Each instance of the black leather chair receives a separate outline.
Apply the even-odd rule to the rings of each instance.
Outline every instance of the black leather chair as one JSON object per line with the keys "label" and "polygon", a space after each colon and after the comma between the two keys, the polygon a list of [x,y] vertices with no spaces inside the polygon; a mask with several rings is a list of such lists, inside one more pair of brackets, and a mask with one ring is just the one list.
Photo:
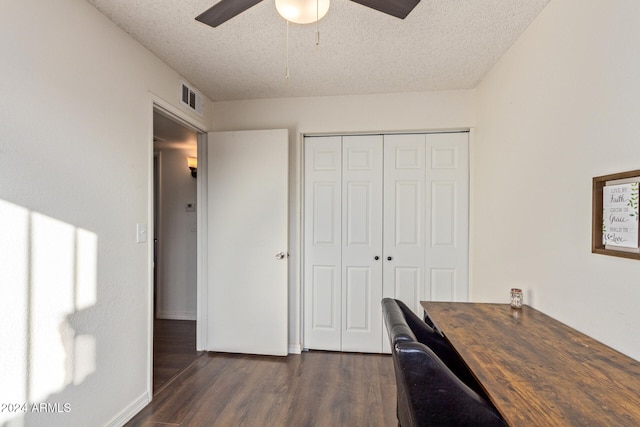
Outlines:
{"label": "black leather chair", "polygon": [[397,413],[399,425],[403,427],[432,426],[507,426],[500,415],[489,402],[482,388],[449,343],[417,316],[402,301],[386,298],[382,302],[383,314],[388,330],[395,370],[397,389]]}

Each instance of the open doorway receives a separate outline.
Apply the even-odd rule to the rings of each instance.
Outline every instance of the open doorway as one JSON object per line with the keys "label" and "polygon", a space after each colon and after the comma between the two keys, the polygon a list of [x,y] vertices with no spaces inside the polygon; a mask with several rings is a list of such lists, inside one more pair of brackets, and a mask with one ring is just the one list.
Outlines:
{"label": "open doorway", "polygon": [[193,171],[187,161],[197,159],[197,132],[166,112],[154,108],[153,120],[154,154],[153,168],[154,254],[153,283],[154,289],[153,308],[154,312],[153,341],[153,388],[154,394],[196,359],[199,354],[196,349],[197,265],[197,164]]}

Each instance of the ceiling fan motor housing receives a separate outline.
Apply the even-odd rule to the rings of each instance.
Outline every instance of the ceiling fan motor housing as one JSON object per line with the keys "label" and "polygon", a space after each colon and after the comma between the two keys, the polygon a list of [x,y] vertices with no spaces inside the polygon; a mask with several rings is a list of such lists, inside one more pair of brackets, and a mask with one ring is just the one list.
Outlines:
{"label": "ceiling fan motor housing", "polygon": [[[195,18],[198,21],[211,26],[216,27],[238,15],[262,1],[263,0],[222,0]],[[351,0],[357,3],[398,18],[403,19],[416,7],[420,0]],[[298,23],[310,23],[323,16],[329,8],[329,0],[319,0],[318,6],[315,6],[315,2],[311,3],[314,9],[311,14],[313,19],[302,22],[287,18],[287,12],[281,12],[279,7],[278,10],[285,19]],[[306,4],[309,3],[301,0],[290,0],[286,3],[295,3]],[[282,5],[286,1],[280,0],[276,0],[276,8],[280,2]]]}

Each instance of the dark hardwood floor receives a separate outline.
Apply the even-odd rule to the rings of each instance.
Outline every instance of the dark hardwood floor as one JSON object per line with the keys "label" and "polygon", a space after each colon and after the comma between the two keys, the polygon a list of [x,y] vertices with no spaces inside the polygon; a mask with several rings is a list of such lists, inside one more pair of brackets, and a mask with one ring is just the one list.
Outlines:
{"label": "dark hardwood floor", "polygon": [[152,402],[130,421],[126,426],[301,426],[396,426],[396,395],[393,363],[390,355],[326,352],[313,351],[282,357],[213,353],[203,353],[189,367],[158,390]]}
{"label": "dark hardwood floor", "polygon": [[154,394],[173,377],[186,368],[201,354],[196,351],[196,321],[156,319],[154,322],[154,349],[153,384]]}

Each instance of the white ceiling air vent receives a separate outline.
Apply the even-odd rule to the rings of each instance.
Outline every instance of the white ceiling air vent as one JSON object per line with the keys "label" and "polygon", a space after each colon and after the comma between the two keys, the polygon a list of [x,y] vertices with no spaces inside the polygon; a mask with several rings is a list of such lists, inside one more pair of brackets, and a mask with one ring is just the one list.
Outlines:
{"label": "white ceiling air vent", "polygon": [[183,81],[181,83],[181,90],[180,97],[181,103],[190,109],[196,112],[198,115],[203,116],[203,102],[202,95],[193,88],[189,86]]}

